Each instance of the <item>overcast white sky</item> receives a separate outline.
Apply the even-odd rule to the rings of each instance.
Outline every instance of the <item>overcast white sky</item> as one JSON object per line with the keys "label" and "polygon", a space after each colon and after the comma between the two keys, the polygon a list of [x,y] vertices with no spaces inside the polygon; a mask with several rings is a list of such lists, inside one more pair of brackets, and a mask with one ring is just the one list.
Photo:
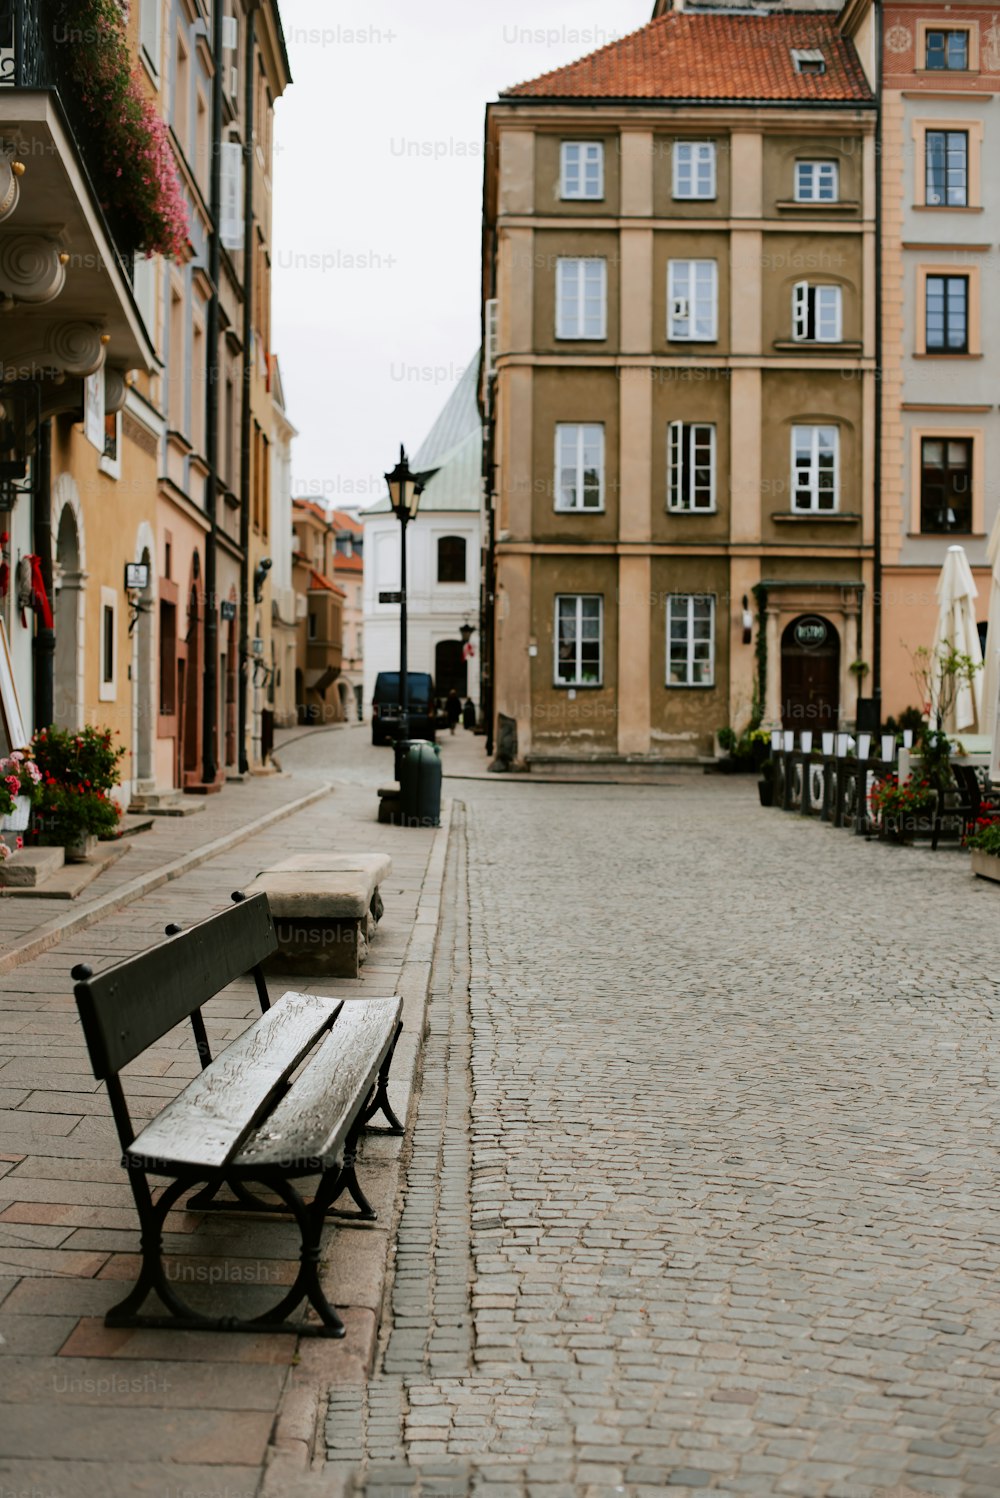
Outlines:
{"label": "overcast white sky", "polygon": [[383,493],[383,473],[392,466],[401,440],[415,453],[479,342],[480,242],[484,109],[500,90],[584,55],[647,22],[653,0],[395,0],[280,0],[294,83],[277,108],[275,165],[273,341],[281,363],[288,415],[300,432],[293,453],[294,490],[340,506],[369,505]]}

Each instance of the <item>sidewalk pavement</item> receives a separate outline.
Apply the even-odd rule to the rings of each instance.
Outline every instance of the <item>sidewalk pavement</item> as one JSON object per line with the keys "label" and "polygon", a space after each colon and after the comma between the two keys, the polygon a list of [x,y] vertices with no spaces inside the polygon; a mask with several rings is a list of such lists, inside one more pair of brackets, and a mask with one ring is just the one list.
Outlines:
{"label": "sidewalk pavement", "polygon": [[228,783],[220,794],[205,798],[199,815],[154,818],[152,827],[121,840],[127,854],[107,868],[77,899],[64,901],[14,895],[0,888],[0,974],[57,944],[66,934],[82,931],[103,916],[170,881],[289,814],[294,807],[307,805],[329,794],[328,778],[307,773],[294,776],[282,774],[254,776],[241,783]]}
{"label": "sidewalk pavement", "polygon": [[[10,928],[9,916],[36,902],[0,901],[0,924],[8,947],[0,977],[0,1396],[13,1412],[0,1436],[0,1490],[56,1498],[132,1498],[138,1494],[235,1498],[305,1492],[329,1384],[365,1379],[375,1347],[403,1141],[373,1134],[363,1146],[360,1177],[380,1216],[376,1225],[330,1227],[325,1240],[324,1282],[349,1331],[343,1342],[281,1336],[105,1329],[102,1315],[125,1294],[137,1267],[139,1233],[105,1092],[90,1073],[68,972],[80,960],[99,968],[153,944],[171,920],[187,925],[229,904],[230,892],[291,851],[376,851],[390,854],[394,872],[382,891],[386,910],[361,979],[309,984],[318,993],[403,995],[405,1028],[393,1067],[392,1104],[405,1120],[414,1086],[440,906],[449,806],[438,831],[379,826],[371,789],[344,783],[327,790],[306,772],[229,787],[200,817],[159,822],[68,916],[87,919],[60,932]],[[244,1315],[279,1297],[296,1272],[297,1236],[289,1223],[175,1211],[167,1219],[170,1271],[193,1302],[206,1293]],[[138,1122],[154,1115],[198,1070],[191,1036],[182,1026],[127,1070],[126,1091]],[[239,1035],[258,1012],[252,983],[240,983],[209,1005],[205,1015],[213,1046]],[[27,940],[43,941],[36,955],[22,956]],[[112,884],[131,862],[132,879]],[[286,986],[274,978],[272,997]]]}

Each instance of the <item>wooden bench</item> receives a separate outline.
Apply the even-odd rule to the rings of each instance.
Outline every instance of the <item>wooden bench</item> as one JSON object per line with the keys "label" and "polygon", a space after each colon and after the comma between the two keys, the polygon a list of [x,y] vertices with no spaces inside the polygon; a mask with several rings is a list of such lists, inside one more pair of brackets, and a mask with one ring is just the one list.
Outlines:
{"label": "wooden bench", "polygon": [[[345,1328],[323,1292],[318,1272],[324,1220],[345,1190],[358,1210],[335,1215],[370,1221],[376,1217],[355,1175],[359,1132],[380,1111],[395,1135],[403,1132],[387,1095],[389,1069],[401,1026],[399,997],[357,1000],[287,992],[272,1007],[261,964],[276,951],[276,936],[266,897],[234,895],[234,906],[186,931],[168,926],[168,940],[95,976],[85,964],[72,969],[76,999],[95,1076],[106,1084],[141,1228],[142,1264],[134,1289],[105,1316],[106,1325],[306,1333],[341,1338]],[[167,1213],[198,1186],[190,1208],[291,1214],[300,1229],[300,1263],[296,1280],[270,1312],[251,1318],[206,1315],[184,1303],[163,1267],[162,1236]],[[178,1024],[189,1018],[202,1067],[201,1074],[136,1135],[119,1073]],[[254,976],[262,1016],[213,1061],[201,1006],[248,972]],[[291,1324],[290,1317],[303,1301],[317,1313],[320,1323]],[[141,1307],[154,1292],[166,1311],[142,1314]],[[293,1183],[317,1177],[311,1201]],[[167,1177],[168,1184],[154,1197],[154,1177]]]}
{"label": "wooden bench", "polygon": [[391,860],[383,854],[296,854],[261,872],[247,891],[248,895],[267,894],[275,923],[278,946],[276,955],[265,965],[266,970],[305,978],[358,977],[383,910],[380,888],[391,872]]}

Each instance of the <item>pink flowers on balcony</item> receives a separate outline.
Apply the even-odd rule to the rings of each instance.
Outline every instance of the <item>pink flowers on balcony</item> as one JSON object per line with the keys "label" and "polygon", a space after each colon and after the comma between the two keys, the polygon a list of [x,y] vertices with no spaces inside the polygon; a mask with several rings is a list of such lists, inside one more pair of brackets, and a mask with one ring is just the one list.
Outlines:
{"label": "pink flowers on balcony", "polygon": [[188,238],[187,212],[167,127],[159,115],[140,72],[134,68],[125,29],[127,21],[118,0],[78,0],[72,7],[72,29],[67,30],[66,66],[88,127],[85,151],[97,193],[120,252],[182,257]]}

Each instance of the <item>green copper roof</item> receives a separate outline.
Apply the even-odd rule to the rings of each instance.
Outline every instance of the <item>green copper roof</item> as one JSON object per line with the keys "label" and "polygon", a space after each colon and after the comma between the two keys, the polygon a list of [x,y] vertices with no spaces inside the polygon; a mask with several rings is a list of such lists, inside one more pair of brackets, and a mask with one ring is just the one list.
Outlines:
{"label": "green copper roof", "polygon": [[[427,484],[421,497],[419,514],[438,511],[459,511],[478,512],[481,506],[482,429],[477,402],[477,391],[480,357],[477,351],[452,393],[428,435],[410,463],[415,473],[437,468],[437,472]],[[390,507],[387,495],[365,510],[365,514],[387,513]]]}

